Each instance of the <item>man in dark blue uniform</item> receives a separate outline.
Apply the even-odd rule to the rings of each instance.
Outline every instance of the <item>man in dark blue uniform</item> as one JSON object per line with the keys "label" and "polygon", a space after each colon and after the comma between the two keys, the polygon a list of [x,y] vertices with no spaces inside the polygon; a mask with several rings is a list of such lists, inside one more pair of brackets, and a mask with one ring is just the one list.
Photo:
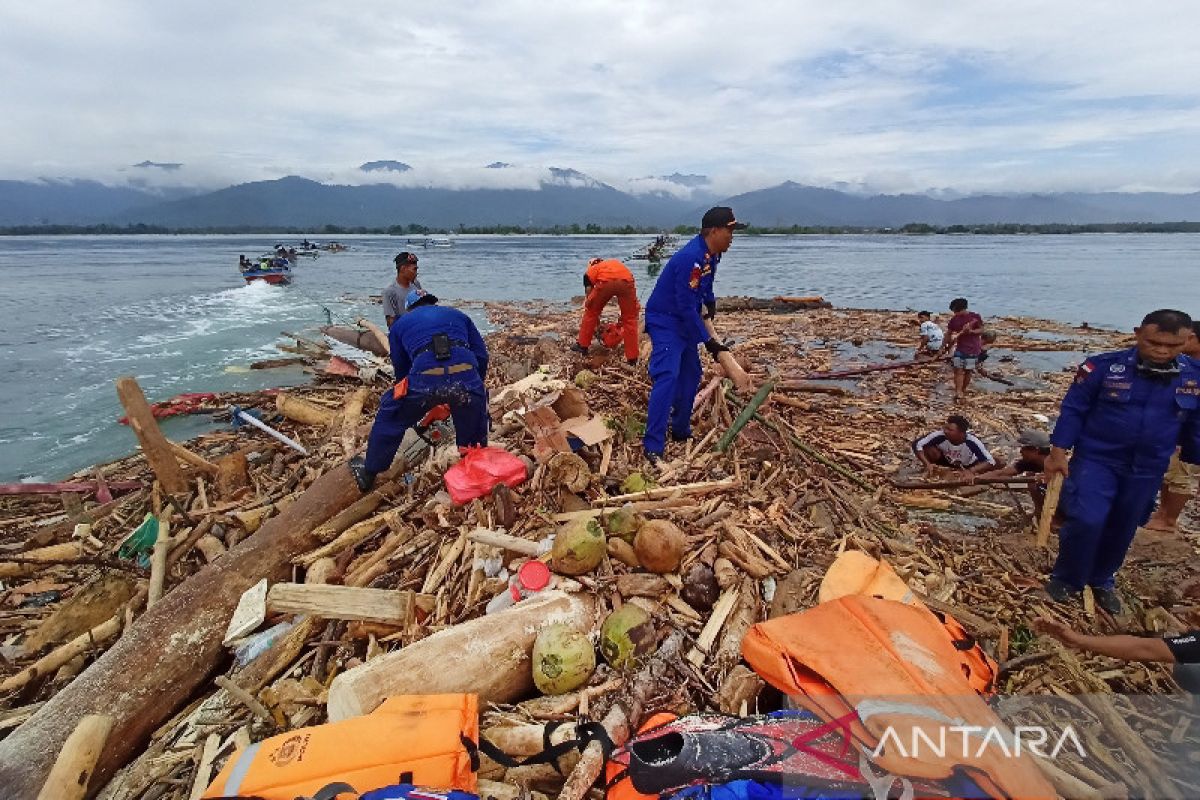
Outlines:
{"label": "man in dark blue uniform", "polygon": [[[1045,464],[1046,477],[1066,476],[1061,500],[1066,519],[1060,529],[1060,551],[1045,590],[1055,602],[1064,602],[1091,585],[1096,603],[1112,614],[1121,612],[1121,602],[1114,589],[1114,576],[1122,564],[1138,526],[1148,520],[1162,478],[1177,445],[1183,462],[1200,464],[1200,364],[1181,354],[1192,330],[1189,316],[1180,311],[1160,310],[1147,315],[1136,330],[1136,347],[1091,357],[1081,365],[1063,401]],[[1068,469],[1067,450],[1073,451]]]}
{"label": "man in dark blue uniform", "polygon": [[648,365],[652,382],[643,445],[647,460],[655,465],[662,458],[669,424],[671,438],[681,441],[690,437],[692,407],[703,374],[696,346],[703,344],[715,360],[726,348],[712,335],[704,320],[715,317],[716,305],[713,283],[717,266],[732,242],[734,231],[748,226],[735,220],[732,208],[715,206],[703,215],[700,233],[673,255],[661,272],[645,307],[645,325],[653,346]]}
{"label": "man in dark blue uniform", "polygon": [[350,459],[350,468],[360,489],[368,492],[377,475],[390,467],[407,429],[417,424],[428,411],[441,404],[449,405],[459,447],[487,444],[489,420],[487,391],[484,386],[489,357],[484,341],[474,323],[465,313],[453,308],[436,306],[437,297],[415,288],[406,297],[407,313],[396,320],[388,332],[396,383],[381,399],[378,412],[369,437],[366,457]]}

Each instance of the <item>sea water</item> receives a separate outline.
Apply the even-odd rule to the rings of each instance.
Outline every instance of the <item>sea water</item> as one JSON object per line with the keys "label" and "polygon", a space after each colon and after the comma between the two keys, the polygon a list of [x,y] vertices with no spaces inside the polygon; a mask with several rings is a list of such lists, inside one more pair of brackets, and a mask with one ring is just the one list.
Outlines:
{"label": "sea water", "polygon": [[[582,292],[581,276],[589,256],[626,258],[653,239],[649,236],[454,236],[451,248],[424,248],[398,236],[338,236],[351,250],[298,261],[293,286],[244,285],[236,267],[239,254],[255,257],[279,242],[296,245],[301,236],[149,236],[0,237],[0,481],[61,478],[72,471],[129,453],[136,443],[131,431],[115,421],[122,414],[112,381],[122,375],[135,375],[151,403],[184,392],[248,390],[301,383],[309,378],[299,369],[247,371],[253,361],[289,356],[275,346],[289,341],[281,330],[316,337],[316,326],[366,316],[383,325],[382,309],[368,300],[394,278],[393,255],[404,249],[418,253],[420,282],[444,301],[545,299],[565,302]],[[836,306],[944,311],[950,299],[964,295],[982,315],[1025,315],[1130,329],[1148,309],[1174,306],[1200,315],[1200,234],[1090,234],[1057,236],[738,236],[717,272],[717,295],[822,295]],[[212,425],[208,417],[163,420],[165,434],[180,441]],[[646,262],[629,260],[644,300],[653,284]],[[468,310],[484,325],[482,310]]]}

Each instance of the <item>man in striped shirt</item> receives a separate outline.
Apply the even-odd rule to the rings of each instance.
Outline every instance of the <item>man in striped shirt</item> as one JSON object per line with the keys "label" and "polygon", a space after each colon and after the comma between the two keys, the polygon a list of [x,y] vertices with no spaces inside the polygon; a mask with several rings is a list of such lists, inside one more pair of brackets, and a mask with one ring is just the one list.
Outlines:
{"label": "man in striped shirt", "polygon": [[996,460],[981,441],[969,431],[969,421],[961,415],[950,415],[941,430],[932,432],[914,441],[912,447],[914,453],[922,464],[926,473],[933,473],[940,467],[965,470],[974,474],[986,472],[997,467]]}

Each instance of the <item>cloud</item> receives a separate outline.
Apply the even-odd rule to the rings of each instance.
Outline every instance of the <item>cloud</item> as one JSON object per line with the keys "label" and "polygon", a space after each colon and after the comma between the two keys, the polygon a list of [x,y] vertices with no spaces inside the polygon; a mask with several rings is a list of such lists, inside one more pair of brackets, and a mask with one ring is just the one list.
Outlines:
{"label": "cloud", "polygon": [[[1200,131],[1200,49],[1193,46],[1200,5],[1148,0],[1136,10],[1114,0],[953,4],[936,0],[904,5],[875,0],[829,7],[750,0],[736,7],[700,0],[683,9],[662,0],[584,0],[552,7],[532,0],[394,3],[364,0],[349,9],[309,0],[139,2],[114,0],[99,5],[47,0],[0,5],[0,143],[0,177],[83,176],[128,181],[127,166],[147,160],[185,165],[171,175],[138,178],[210,186],[296,174],[333,182],[363,182],[356,166],[379,158],[404,161],[414,170],[385,180],[452,186],[536,186],[551,166],[570,167],[623,189],[678,192],[678,187],[629,177],[697,172],[711,177],[713,190],[733,193],[789,180],[911,192],[938,186],[956,191],[1142,187],[1195,191],[1194,144]],[[496,161],[516,164],[512,169],[482,169]]]}

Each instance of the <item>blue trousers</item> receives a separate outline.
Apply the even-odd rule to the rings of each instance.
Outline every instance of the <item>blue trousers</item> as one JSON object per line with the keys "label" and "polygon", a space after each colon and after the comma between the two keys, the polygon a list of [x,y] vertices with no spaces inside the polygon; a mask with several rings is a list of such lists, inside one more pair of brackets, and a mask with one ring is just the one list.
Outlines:
{"label": "blue trousers", "polygon": [[1066,518],[1059,532],[1060,548],[1051,576],[1079,590],[1085,586],[1113,589],[1115,574],[1122,564],[1138,527],[1148,521],[1163,475],[1133,475],[1096,461],[1073,458],[1063,490],[1063,506]]}
{"label": "blue trousers", "polygon": [[646,319],[646,328],[653,346],[648,365],[652,386],[649,397],[646,427],[643,444],[645,451],[661,455],[664,451],[668,422],[674,435],[681,437],[690,435],[692,409],[702,376],[702,368],[696,344],[685,341],[674,326],[660,324],[648,315]]}
{"label": "blue trousers", "polygon": [[391,388],[384,394],[369,437],[365,461],[365,469],[374,474],[382,473],[390,467],[407,430],[417,424],[430,409],[442,403],[449,403],[456,433],[456,441],[459,447],[487,445],[489,418],[487,393],[481,386],[467,385],[453,381],[447,381],[420,391],[410,390],[406,396],[398,400],[394,399]]}

